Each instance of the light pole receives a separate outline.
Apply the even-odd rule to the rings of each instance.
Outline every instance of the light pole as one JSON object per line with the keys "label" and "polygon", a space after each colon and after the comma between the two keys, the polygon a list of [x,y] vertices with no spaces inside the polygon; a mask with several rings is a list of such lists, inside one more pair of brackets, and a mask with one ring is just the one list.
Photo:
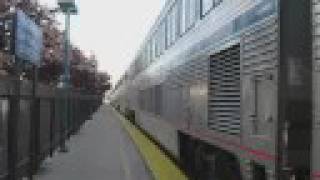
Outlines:
{"label": "light pole", "polygon": [[63,114],[63,125],[64,127],[62,128],[63,134],[62,132],[63,138],[60,147],[60,151],[63,152],[67,152],[68,150],[66,146],[65,141],[68,135],[68,127],[70,124],[70,110],[69,106],[70,86],[70,62],[71,58],[70,37],[70,21],[71,15],[73,15],[77,14],[77,9],[75,4],[75,0],[58,0],[58,3],[60,7],[60,9],[65,15],[65,24],[64,45],[64,74],[62,80],[62,87],[64,91],[63,106],[64,111]]}

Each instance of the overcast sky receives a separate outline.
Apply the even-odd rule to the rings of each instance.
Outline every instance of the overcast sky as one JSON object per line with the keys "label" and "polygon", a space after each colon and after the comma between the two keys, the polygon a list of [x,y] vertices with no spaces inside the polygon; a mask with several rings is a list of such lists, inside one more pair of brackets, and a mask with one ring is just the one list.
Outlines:
{"label": "overcast sky", "polygon": [[[136,52],[158,15],[166,0],[114,0],[110,1],[106,0],[78,0],[79,15],[72,18],[72,42],[88,53],[93,52],[96,54],[99,61],[99,69],[110,73],[112,77],[112,82],[116,82],[126,69],[135,56]],[[41,4],[46,4],[52,7],[56,6],[56,0],[39,0]],[[59,18],[63,25],[63,17],[58,17]]]}

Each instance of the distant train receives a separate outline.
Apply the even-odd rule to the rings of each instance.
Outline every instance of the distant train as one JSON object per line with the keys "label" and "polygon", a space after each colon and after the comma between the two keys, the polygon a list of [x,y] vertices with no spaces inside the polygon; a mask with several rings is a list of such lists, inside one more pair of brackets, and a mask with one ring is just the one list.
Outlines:
{"label": "distant train", "polygon": [[136,123],[164,146],[183,166],[192,179],[203,180],[213,179],[218,180],[292,180],[320,179],[320,0],[168,0],[165,6],[130,67],[111,93],[110,102],[124,112],[134,112]]}

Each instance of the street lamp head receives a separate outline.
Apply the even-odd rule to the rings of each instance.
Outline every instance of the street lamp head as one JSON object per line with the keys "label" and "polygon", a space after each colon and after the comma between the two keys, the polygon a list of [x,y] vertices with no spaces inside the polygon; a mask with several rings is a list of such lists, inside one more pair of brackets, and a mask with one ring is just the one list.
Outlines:
{"label": "street lamp head", "polygon": [[76,5],[75,0],[58,0],[58,3],[61,9],[64,13],[77,14],[77,9]]}

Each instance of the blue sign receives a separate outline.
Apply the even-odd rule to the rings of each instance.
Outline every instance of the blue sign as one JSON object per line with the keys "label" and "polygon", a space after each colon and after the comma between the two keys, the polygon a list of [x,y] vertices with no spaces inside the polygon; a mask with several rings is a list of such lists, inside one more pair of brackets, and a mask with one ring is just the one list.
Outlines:
{"label": "blue sign", "polygon": [[17,59],[18,57],[18,60],[27,61],[31,62],[31,63],[39,66],[40,65],[43,43],[43,38],[42,29],[23,12],[24,11],[18,10],[16,14],[15,33],[15,53]]}

